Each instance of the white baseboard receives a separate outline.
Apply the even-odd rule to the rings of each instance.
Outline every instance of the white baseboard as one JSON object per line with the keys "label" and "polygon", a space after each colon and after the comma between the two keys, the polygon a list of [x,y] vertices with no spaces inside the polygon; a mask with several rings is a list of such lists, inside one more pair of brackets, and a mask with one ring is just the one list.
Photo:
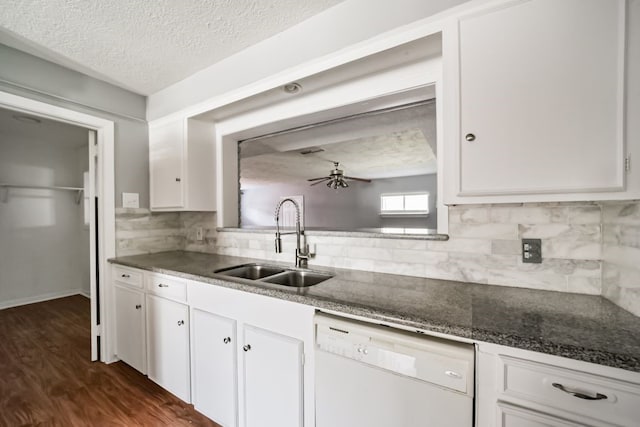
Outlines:
{"label": "white baseboard", "polygon": [[84,290],[80,290],[79,289],[78,294],[85,297],[86,298],[90,299],[91,297],[89,293]]}
{"label": "white baseboard", "polygon": [[47,293],[35,296],[21,298],[5,301],[0,301],[0,310],[9,308],[19,306],[46,301],[79,294],[83,296],[83,291],[80,289],[73,289],[71,290],[67,290],[55,292]]}

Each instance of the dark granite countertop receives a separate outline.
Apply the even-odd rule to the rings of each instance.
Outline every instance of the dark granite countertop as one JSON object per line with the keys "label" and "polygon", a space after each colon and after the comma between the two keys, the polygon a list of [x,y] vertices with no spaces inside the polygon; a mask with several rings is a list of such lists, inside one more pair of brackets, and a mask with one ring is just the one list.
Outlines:
{"label": "dark granite countertop", "polygon": [[213,273],[214,270],[251,262],[277,264],[268,261],[191,252],[175,251],[143,255],[120,257],[109,261],[122,265],[174,275],[216,285],[279,298],[326,309],[454,336],[550,354],[640,372],[640,319],[602,297],[478,284],[349,270],[311,267],[312,269],[330,272],[336,276],[315,286],[300,289],[226,277]]}

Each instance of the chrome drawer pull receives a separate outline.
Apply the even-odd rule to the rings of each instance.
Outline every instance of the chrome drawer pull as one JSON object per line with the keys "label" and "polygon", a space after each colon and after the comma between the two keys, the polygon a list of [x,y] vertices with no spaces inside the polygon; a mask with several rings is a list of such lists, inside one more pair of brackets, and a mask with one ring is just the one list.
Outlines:
{"label": "chrome drawer pull", "polygon": [[142,306],[140,304],[136,304],[138,305],[135,305],[135,308],[136,310],[141,309]]}
{"label": "chrome drawer pull", "polygon": [[225,337],[223,340],[224,343],[227,344],[231,342],[231,338],[229,337]]}
{"label": "chrome drawer pull", "polygon": [[128,274],[121,274],[121,277],[124,278],[130,278],[130,275]]}
{"label": "chrome drawer pull", "polygon": [[160,283],[159,285],[158,283],[158,287],[163,288],[169,287],[169,285],[164,284]]}
{"label": "chrome drawer pull", "polygon": [[185,321],[184,323],[184,320],[179,320],[177,323],[178,326],[180,326],[184,325]]}
{"label": "chrome drawer pull", "polygon": [[249,352],[247,351],[251,350],[251,346],[252,345],[248,344],[244,346],[243,345],[243,349],[245,352]]}
{"label": "chrome drawer pull", "polygon": [[605,395],[600,393],[596,393],[595,396],[588,395],[580,392],[569,389],[559,383],[552,383],[553,387],[558,389],[575,397],[585,400],[605,400],[609,398]]}

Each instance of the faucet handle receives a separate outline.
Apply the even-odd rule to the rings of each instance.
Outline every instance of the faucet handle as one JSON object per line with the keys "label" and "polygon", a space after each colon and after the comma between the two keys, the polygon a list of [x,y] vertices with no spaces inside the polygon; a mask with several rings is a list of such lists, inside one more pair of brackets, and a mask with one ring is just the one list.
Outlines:
{"label": "faucet handle", "polygon": [[306,244],[306,250],[307,256],[311,258],[316,256],[316,244],[311,245],[312,249],[310,249],[310,245],[308,244]]}
{"label": "faucet handle", "polygon": [[280,237],[276,237],[275,240],[275,252],[277,253],[281,253],[282,251],[282,242]]}

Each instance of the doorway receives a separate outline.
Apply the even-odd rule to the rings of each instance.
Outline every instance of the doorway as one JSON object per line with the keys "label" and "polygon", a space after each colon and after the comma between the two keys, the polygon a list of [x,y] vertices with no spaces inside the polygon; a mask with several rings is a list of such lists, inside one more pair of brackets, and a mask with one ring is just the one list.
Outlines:
{"label": "doorway", "polygon": [[[34,253],[41,244],[46,250],[30,260],[45,269],[34,277],[35,285],[30,295],[14,298],[9,305],[17,305],[59,297],[66,293],[83,293],[89,296],[91,303],[91,360],[100,360],[108,362],[108,326],[105,321],[110,303],[109,295],[101,284],[107,281],[106,259],[115,256],[115,219],[113,161],[114,129],[113,122],[96,117],[0,91],[0,108],[14,121],[16,116],[37,125],[45,124],[83,133],[85,142],[82,148],[78,142],[68,141],[67,150],[83,150],[75,160],[75,166],[65,167],[64,155],[57,159],[58,175],[50,168],[37,166],[36,156],[48,155],[37,149],[13,148],[22,153],[23,160],[5,169],[7,182],[1,182],[0,195],[7,204],[14,197],[22,201],[26,211],[22,216],[18,213],[20,206],[12,206],[11,218],[26,226],[40,225],[33,234],[33,238],[21,252],[15,254],[17,260],[27,260],[30,247]],[[62,221],[72,228],[74,216],[82,223],[83,228],[67,241],[59,236],[53,238],[59,242],[51,246],[42,245],[45,231],[61,232],[52,225]],[[82,235],[86,235],[85,252],[77,254],[75,263],[72,257],[60,262],[53,257],[45,255],[60,252],[71,245],[72,240],[82,240]],[[58,282],[65,280],[61,271],[74,275],[81,285],[59,286],[54,289],[46,289],[54,276]],[[86,169],[86,175],[71,177],[65,169]],[[18,265],[27,276],[37,270],[35,265]],[[76,206],[74,215],[73,206],[57,203],[58,198],[64,203],[65,199]],[[55,182],[54,176],[60,177],[65,182]],[[76,262],[86,256],[84,264]]]}

